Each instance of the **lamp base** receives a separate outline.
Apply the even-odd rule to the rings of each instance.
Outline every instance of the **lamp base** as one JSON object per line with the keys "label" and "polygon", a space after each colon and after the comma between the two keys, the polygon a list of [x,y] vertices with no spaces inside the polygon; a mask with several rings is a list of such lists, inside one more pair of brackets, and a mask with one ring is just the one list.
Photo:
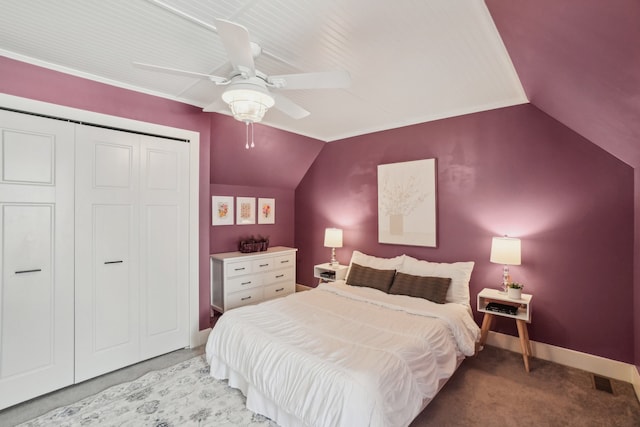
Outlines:
{"label": "lamp base", "polygon": [[336,248],[331,248],[332,252],[331,253],[331,259],[329,263],[330,266],[333,267],[338,266],[339,264],[336,258],[335,249]]}

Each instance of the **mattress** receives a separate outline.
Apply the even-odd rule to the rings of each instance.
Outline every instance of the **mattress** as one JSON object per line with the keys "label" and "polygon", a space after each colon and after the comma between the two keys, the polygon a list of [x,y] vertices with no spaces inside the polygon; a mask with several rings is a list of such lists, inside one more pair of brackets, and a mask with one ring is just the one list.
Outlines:
{"label": "mattress", "polygon": [[333,284],[322,284],[313,290],[299,293],[253,306],[247,306],[225,312],[217,322],[209,337],[205,353],[214,378],[229,380],[229,385],[240,389],[247,397],[247,407],[272,419],[282,426],[406,426],[414,419],[456,369],[462,357],[473,355],[479,331],[466,306],[454,303],[436,304],[426,300],[400,295],[390,295],[371,288],[349,286],[340,281]]}

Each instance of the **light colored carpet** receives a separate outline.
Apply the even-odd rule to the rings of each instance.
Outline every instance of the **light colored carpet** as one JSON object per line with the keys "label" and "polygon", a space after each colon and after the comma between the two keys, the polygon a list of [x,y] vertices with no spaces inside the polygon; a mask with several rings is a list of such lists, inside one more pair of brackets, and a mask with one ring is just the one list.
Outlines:
{"label": "light colored carpet", "polygon": [[240,391],[228,387],[226,381],[217,381],[209,375],[209,368],[202,355],[161,370],[148,373],[134,381],[117,385],[73,404],[59,408],[21,425],[22,427],[69,426],[152,426],[159,427],[182,426],[221,426],[276,427],[275,423],[264,417],[246,409],[244,397]]}

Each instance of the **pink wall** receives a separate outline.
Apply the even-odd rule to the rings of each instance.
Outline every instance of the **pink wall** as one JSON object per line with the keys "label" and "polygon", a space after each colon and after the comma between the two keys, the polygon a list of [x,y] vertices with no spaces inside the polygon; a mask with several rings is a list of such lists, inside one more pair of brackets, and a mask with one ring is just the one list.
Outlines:
{"label": "pink wall", "polygon": [[[472,305],[475,309],[475,296],[483,287],[498,287],[502,266],[489,263],[491,237],[506,234],[522,239],[522,265],[510,268],[514,279],[526,283],[525,291],[533,294],[533,322],[530,326],[530,335],[533,340],[627,362],[633,362],[633,248],[634,216],[633,169],[530,105],[523,105],[371,134],[331,143],[324,148],[296,191],[296,245],[300,248],[298,283],[315,285],[312,275],[313,264],[327,261],[330,252],[323,247],[322,236],[324,227],[336,226],[344,229],[344,248],[336,250],[339,260],[347,264],[354,249],[385,257],[404,253],[433,261],[476,261],[471,285]],[[438,165],[438,249],[377,244],[377,165],[434,157]],[[513,322],[501,318],[495,327],[498,331],[517,335]]]}
{"label": "pink wall", "polygon": [[203,329],[209,326],[209,240],[208,225],[210,221],[209,187],[210,155],[210,114],[206,114],[196,107],[99,83],[12,60],[5,57],[0,57],[0,93],[13,95],[75,108],[137,120],[196,131],[200,133],[200,240],[199,244],[200,252],[199,270],[200,282],[200,327]]}
{"label": "pink wall", "polygon": [[234,225],[216,226],[209,224],[210,230],[210,253],[237,251],[239,239],[253,235],[268,237],[270,246],[294,246],[294,207],[295,191],[291,189],[282,189],[270,187],[244,186],[239,186],[220,184],[211,184],[211,195],[242,197],[251,197],[258,198],[262,197],[275,199],[275,224]]}

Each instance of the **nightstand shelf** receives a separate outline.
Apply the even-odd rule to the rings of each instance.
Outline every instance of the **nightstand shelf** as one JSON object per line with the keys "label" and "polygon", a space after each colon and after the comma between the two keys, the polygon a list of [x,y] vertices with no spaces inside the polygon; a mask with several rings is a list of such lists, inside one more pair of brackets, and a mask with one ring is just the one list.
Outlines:
{"label": "nightstand shelf", "polygon": [[[480,346],[484,346],[495,315],[515,319],[520,341],[522,353],[526,371],[529,372],[529,358],[532,354],[528,333],[527,324],[531,322],[531,301],[533,296],[529,294],[522,294],[520,299],[511,299],[504,293],[496,289],[484,288],[477,296],[477,307],[478,311],[484,313],[481,331]],[[500,311],[491,310],[490,303],[496,303],[500,306],[512,307],[515,310],[514,314]]]}
{"label": "nightstand shelf", "polygon": [[319,283],[333,282],[337,280],[345,280],[348,266],[343,265],[339,265],[331,266],[330,263],[322,263],[324,264],[314,265],[314,277],[319,279]]}

